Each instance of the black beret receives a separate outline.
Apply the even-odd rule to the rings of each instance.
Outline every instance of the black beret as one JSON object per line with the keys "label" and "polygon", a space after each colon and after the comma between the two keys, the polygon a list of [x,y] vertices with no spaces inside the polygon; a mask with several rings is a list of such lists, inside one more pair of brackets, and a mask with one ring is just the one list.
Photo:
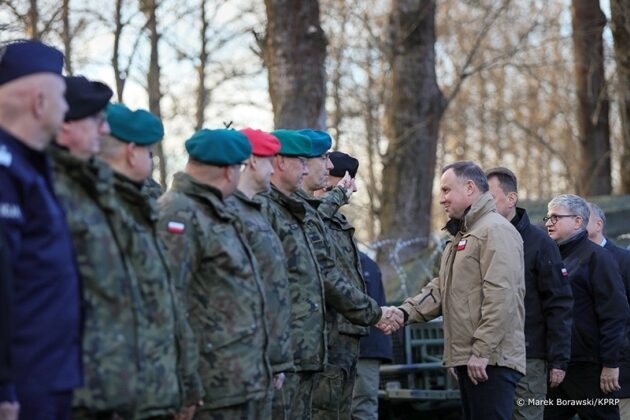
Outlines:
{"label": "black beret", "polygon": [[96,114],[105,109],[109,102],[113,94],[112,90],[106,85],[100,82],[95,81],[91,81],[82,76],[75,76],[71,77],[66,77],[66,92],[65,96],[69,107],[65,117],[65,121],[79,120]]}
{"label": "black beret", "polygon": [[344,177],[347,170],[352,178],[355,178],[358,170],[359,165],[359,161],[353,157],[345,153],[337,151],[334,151],[329,154],[329,157],[334,167],[329,172],[330,176],[340,177]]}

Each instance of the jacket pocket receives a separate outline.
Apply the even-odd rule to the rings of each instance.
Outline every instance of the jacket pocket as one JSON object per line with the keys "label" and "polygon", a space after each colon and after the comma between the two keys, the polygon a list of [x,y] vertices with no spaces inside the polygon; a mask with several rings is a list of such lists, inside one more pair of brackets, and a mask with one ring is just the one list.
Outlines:
{"label": "jacket pocket", "polygon": [[251,324],[249,325],[243,326],[237,329],[218,331],[214,333],[208,333],[203,335],[203,341],[200,342],[200,352],[202,353],[213,352],[220,349],[238,342],[255,333],[257,329],[257,324]]}

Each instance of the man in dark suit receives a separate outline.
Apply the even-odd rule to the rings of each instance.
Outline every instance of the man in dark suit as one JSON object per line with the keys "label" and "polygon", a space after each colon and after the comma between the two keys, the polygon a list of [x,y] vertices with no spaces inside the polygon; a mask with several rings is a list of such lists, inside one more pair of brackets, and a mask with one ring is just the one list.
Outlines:
{"label": "man in dark suit", "polygon": [[[605,214],[601,208],[595,204],[589,202],[590,216],[587,227],[589,239],[593,242],[604,247],[606,249],[611,252],[618,264],[625,289],[626,295],[630,303],[630,250],[617,246],[605,237],[604,233],[606,222]],[[621,388],[617,396],[620,400],[620,415],[621,419],[630,419],[630,349],[626,348],[623,359],[620,365],[619,381]],[[627,329],[630,334],[630,328]]]}

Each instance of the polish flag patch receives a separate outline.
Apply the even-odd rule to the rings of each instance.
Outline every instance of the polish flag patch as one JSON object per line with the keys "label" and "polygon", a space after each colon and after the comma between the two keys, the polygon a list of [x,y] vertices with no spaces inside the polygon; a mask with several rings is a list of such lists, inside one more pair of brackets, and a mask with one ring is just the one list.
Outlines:
{"label": "polish flag patch", "polygon": [[173,221],[169,221],[167,226],[168,232],[176,234],[180,234],[184,232],[185,230],[185,225],[182,223]]}
{"label": "polish flag patch", "polygon": [[561,272],[563,276],[564,277],[568,277],[568,272],[566,268],[564,266],[561,270]]}
{"label": "polish flag patch", "polygon": [[467,241],[468,240],[463,239],[461,240],[460,240],[457,246],[457,251],[461,251],[465,249]]}

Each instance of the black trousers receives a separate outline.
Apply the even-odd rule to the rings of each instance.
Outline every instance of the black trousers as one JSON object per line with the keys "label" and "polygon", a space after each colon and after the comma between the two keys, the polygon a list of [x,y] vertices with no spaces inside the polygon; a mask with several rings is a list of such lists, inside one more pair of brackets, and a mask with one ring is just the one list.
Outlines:
{"label": "black trousers", "polygon": [[[582,420],[600,419],[604,420],[616,420],[620,418],[618,405],[611,401],[616,398],[615,393],[605,394],[600,389],[600,377],[602,368],[602,364],[581,362],[569,364],[564,381],[556,388],[548,390],[547,398],[554,404],[545,407],[544,420],[553,420],[572,419],[575,414],[579,415]],[[581,405],[590,403],[594,405]]]}
{"label": "black trousers", "polygon": [[516,385],[523,375],[515,370],[505,367],[489,366],[485,369],[488,376],[488,380],[474,385],[468,376],[466,366],[457,366],[457,372],[463,411],[463,418],[469,420],[510,420],[512,416],[515,394]]}

